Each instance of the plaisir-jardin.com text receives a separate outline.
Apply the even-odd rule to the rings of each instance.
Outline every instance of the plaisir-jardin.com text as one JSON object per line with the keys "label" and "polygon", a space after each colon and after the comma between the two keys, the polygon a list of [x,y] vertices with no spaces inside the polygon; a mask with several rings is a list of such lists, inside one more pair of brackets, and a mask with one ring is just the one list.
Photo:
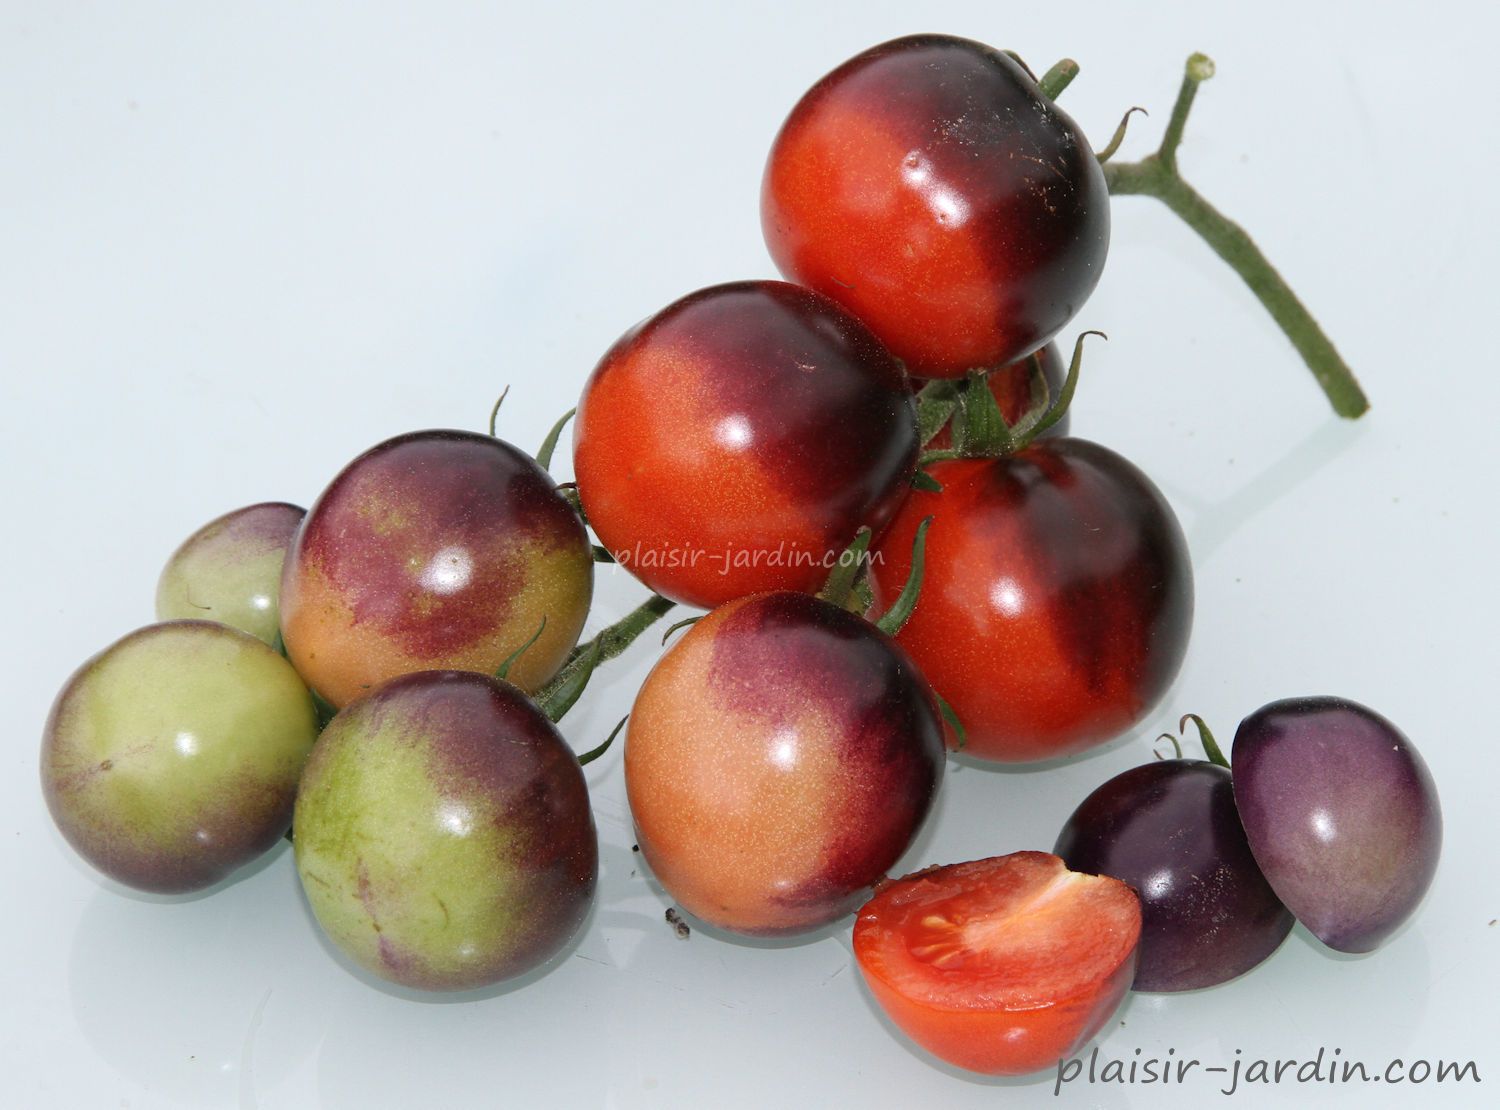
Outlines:
{"label": "plaisir-jardin.com text", "polygon": [[1101,1059],[1097,1047],[1086,1057],[1063,1058],[1058,1062],[1053,1095],[1060,1095],[1069,1084],[1144,1086],[1217,1082],[1220,1095],[1231,1096],[1246,1090],[1284,1085],[1405,1084],[1481,1083],[1477,1062],[1394,1058],[1377,1064],[1345,1058],[1341,1048],[1319,1048],[1313,1056],[1304,1058],[1247,1058],[1238,1048],[1230,1062],[1218,1063],[1177,1056],[1175,1049],[1168,1049],[1164,1056],[1145,1056],[1140,1048],[1129,1058]]}

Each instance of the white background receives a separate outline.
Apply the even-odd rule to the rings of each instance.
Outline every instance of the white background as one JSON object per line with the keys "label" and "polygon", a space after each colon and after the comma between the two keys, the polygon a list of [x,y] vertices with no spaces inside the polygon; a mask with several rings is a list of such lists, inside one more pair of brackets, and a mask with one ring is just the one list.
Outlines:
{"label": "white background", "polygon": [[[784,5],[110,4],[0,2],[0,351],[7,633],[0,700],[8,715],[0,791],[0,1103],[15,1107],[947,1105],[1202,1106],[1220,1101],[1210,1076],[1178,1088],[1073,1086],[1054,1100],[1049,1076],[998,1090],[932,1063],[888,1033],[850,965],[847,926],[787,948],[672,936],[662,895],[637,874],[617,752],[589,768],[604,849],[601,894],[582,941],[551,973],[514,991],[448,1000],[401,997],[347,971],[319,941],[286,851],[209,898],[162,903],[112,889],[70,854],[48,822],[37,785],[36,746],[51,696],[79,660],[150,618],[155,574],[178,540],[214,514],[257,500],[311,501],[343,462],[388,435],[427,426],[481,427],[492,397],[511,384],[501,433],[532,448],[619,331],[683,293],[722,280],[772,275],[757,225],[758,178],[772,133],[805,86],[858,49],[906,32],[944,29],[1020,50],[1039,70],[1066,53],[1084,66],[1063,103],[1101,145],[1129,104],[1146,105],[1124,157],[1154,145],[1190,50],[1211,52],[1220,74],[1202,90],[1181,159],[1193,181],[1256,234],[1362,374],[1376,408],[1357,425],[1336,421],[1288,345],[1229,271],[1153,200],[1118,201],[1108,271],[1076,325],[1104,329],[1075,408],[1075,430],[1117,448],[1154,475],[1180,512],[1195,554],[1199,609],[1188,664],[1165,705],[1131,737],[1062,768],[1005,773],[951,765],[937,820],[903,863],[913,866],[1051,845],[1061,821],[1091,788],[1150,755],[1150,739],[1187,709],[1207,715],[1227,741],[1239,718],[1273,697],[1329,691],[1370,703],[1401,724],[1426,755],[1442,792],[1448,834],[1439,879],[1415,923],[1369,958],[1333,958],[1299,929],[1269,963],[1237,983],[1187,996],[1134,996],[1102,1042],[1102,1056],[1307,1057],[1320,1046],[1381,1065],[1391,1057],[1478,1060],[1484,1088],[1422,1088],[1437,1105],[1475,1106],[1500,1078],[1494,1010],[1500,908],[1493,851],[1497,413],[1494,337],[1497,148],[1492,19],[1479,4],[1243,4],[788,3]],[[592,746],[624,711],[658,650],[646,637],[565,722],[576,746]],[[1288,1087],[1237,1094],[1229,1103],[1395,1105],[1413,1089]],[[602,570],[598,624],[643,596],[621,571]]]}

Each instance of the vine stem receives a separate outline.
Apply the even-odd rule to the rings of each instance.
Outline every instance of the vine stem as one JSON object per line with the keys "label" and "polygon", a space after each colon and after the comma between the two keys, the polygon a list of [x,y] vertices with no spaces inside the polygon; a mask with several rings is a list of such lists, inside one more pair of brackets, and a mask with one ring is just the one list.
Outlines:
{"label": "vine stem", "polygon": [[673,608],[675,603],[654,593],[649,599],[615,623],[603,629],[591,639],[575,647],[557,675],[534,694],[533,700],[546,711],[556,707],[555,721],[573,704],[592,671],[598,664],[618,656],[648,628]]}
{"label": "vine stem", "polygon": [[1353,419],[1369,409],[1369,401],[1349,366],[1298,297],[1242,227],[1222,214],[1182,177],[1177,166],[1177,153],[1199,85],[1214,75],[1214,63],[1207,56],[1195,53],[1188,59],[1181,88],[1158,150],[1135,163],[1106,162],[1102,167],[1111,195],[1142,195],[1156,197],[1193,229],[1243,280],[1287,336],[1310,369],[1338,416]]}

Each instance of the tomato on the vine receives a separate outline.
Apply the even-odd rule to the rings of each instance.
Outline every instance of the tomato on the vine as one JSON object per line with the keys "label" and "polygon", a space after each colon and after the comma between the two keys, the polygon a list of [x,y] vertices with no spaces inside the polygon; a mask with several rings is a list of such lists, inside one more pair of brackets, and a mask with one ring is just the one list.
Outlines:
{"label": "tomato on the vine", "polygon": [[922,600],[897,637],[956,713],[966,731],[964,754],[1001,762],[1035,761],[1071,754],[1112,739],[1139,721],[1167,690],[1185,656],[1193,609],[1193,586],[1188,552],[1181,528],[1161,493],[1138,468],[1113,451],[1083,439],[1038,440],[1010,457],[943,460],[928,467],[941,491],[915,490],[887,532],[876,541],[871,576],[878,607],[893,597],[909,575],[911,544],[920,521],[931,515]]}
{"label": "tomato on the vine", "polygon": [[863,524],[878,532],[889,520],[908,490],[918,450],[915,408],[909,381],[899,364],[861,322],[827,297],[787,283],[760,281],[712,286],[681,299],[628,332],[605,355],[585,387],[577,418],[574,459],[578,488],[589,521],[612,556],[656,592],[705,609],[754,592],[779,589],[815,592],[829,573],[830,564]]}
{"label": "tomato on the vine", "polygon": [[762,188],[762,222],[767,244],[782,274],[837,300],[861,317],[916,377],[960,378],[970,370],[1004,366],[1043,346],[1080,309],[1101,275],[1109,242],[1109,199],[1103,173],[1085,136],[1016,60],[979,42],[926,33],[871,47],[824,77],[795,106],[772,146]]}

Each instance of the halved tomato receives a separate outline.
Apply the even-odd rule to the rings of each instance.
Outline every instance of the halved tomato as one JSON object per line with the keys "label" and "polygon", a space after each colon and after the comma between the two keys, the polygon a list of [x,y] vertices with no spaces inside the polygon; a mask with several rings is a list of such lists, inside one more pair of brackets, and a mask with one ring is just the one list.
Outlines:
{"label": "halved tomato", "polygon": [[854,954],[873,995],[892,1020],[911,1038],[938,1057],[963,1068],[992,1075],[1019,1075],[1044,1069],[1073,1054],[1108,1022],[1132,983],[1141,929],[1141,908],[1135,892],[1116,879],[1073,872],[1055,855],[1032,851],[928,869],[882,884],[859,914],[853,933]]}

